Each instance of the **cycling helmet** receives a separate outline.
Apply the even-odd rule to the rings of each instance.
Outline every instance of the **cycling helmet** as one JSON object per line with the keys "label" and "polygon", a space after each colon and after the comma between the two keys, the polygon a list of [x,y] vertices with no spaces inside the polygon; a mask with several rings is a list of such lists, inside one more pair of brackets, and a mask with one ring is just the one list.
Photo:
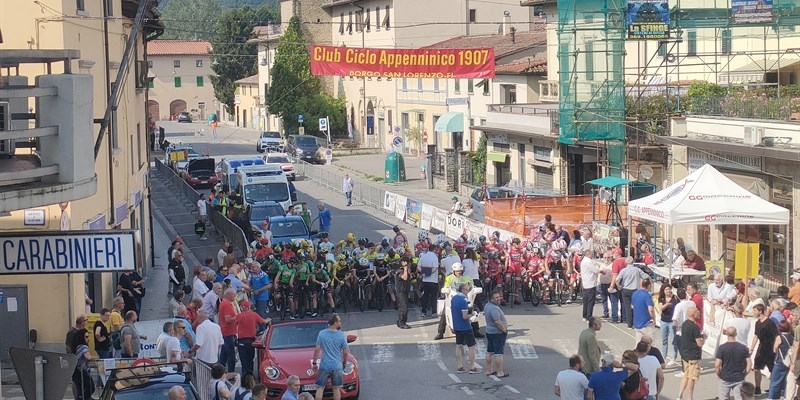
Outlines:
{"label": "cycling helmet", "polygon": [[387,255],[390,257],[394,257],[396,254],[396,250],[394,248],[390,247],[387,251]]}
{"label": "cycling helmet", "polygon": [[354,233],[353,234],[352,232],[347,234],[347,241],[351,242],[355,242],[356,241],[356,237]]}
{"label": "cycling helmet", "polygon": [[454,241],[458,244],[462,244],[466,242],[464,236],[460,236]]}
{"label": "cycling helmet", "polygon": [[441,244],[447,241],[447,237],[444,233],[440,233],[437,237],[437,243]]}
{"label": "cycling helmet", "polygon": [[304,239],[300,241],[301,248],[302,247],[306,248],[310,247],[311,243],[307,240]]}
{"label": "cycling helmet", "polygon": [[319,251],[319,253],[324,254],[329,252],[329,250],[328,246],[320,246]]}
{"label": "cycling helmet", "polygon": [[452,265],[452,269],[454,272],[457,271],[464,271],[464,266],[459,262],[457,262]]}
{"label": "cycling helmet", "polygon": [[494,231],[492,234],[492,236],[496,237],[499,241],[500,237],[500,232],[498,231]]}
{"label": "cycling helmet", "polygon": [[446,247],[451,247],[451,246],[450,242],[446,241],[444,241],[440,243],[440,247],[443,249],[448,248]]}
{"label": "cycling helmet", "polygon": [[366,247],[368,243],[369,242],[367,238],[361,238],[359,239],[358,240],[358,244]]}
{"label": "cycling helmet", "polygon": [[399,233],[400,229],[399,226],[395,225],[392,229],[395,233]]}
{"label": "cycling helmet", "polygon": [[273,250],[278,253],[282,252],[283,250],[283,246],[282,248],[281,244],[278,244],[274,246]]}
{"label": "cycling helmet", "polygon": [[539,251],[540,247],[539,243],[536,241],[531,241],[527,242],[527,250],[537,252]]}
{"label": "cycling helmet", "polygon": [[388,237],[384,236],[381,241],[381,245],[384,247],[385,247],[389,246],[390,240]]}
{"label": "cycling helmet", "polygon": [[386,254],[382,253],[378,253],[376,256],[376,261],[381,261],[385,260],[386,256]]}
{"label": "cycling helmet", "polygon": [[301,250],[296,253],[296,257],[299,259],[305,259],[309,258],[307,251]]}
{"label": "cycling helmet", "polygon": [[359,265],[363,267],[364,266],[368,266],[369,264],[369,260],[367,258],[363,257],[359,259]]}
{"label": "cycling helmet", "polygon": [[480,235],[478,239],[478,240],[480,243],[484,243],[487,239],[485,235]]}
{"label": "cycling helmet", "polygon": [[324,260],[319,260],[315,265],[315,269],[321,269],[326,266]]}
{"label": "cycling helmet", "polygon": [[273,261],[275,258],[274,253],[270,253],[272,254],[268,254],[267,257],[268,260]]}
{"label": "cycling helmet", "polygon": [[294,256],[290,258],[289,262],[293,264],[296,264],[300,262],[300,259],[296,256]]}
{"label": "cycling helmet", "polygon": [[521,243],[521,239],[516,237],[512,239],[512,244],[513,244],[517,245]]}
{"label": "cycling helmet", "polygon": [[340,254],[337,256],[337,260],[340,261],[346,261],[347,257],[345,254]]}
{"label": "cycling helmet", "polygon": [[418,240],[421,241],[428,239],[428,231],[426,230],[421,230],[418,235]]}
{"label": "cycling helmet", "polygon": [[371,242],[368,242],[367,246],[368,248],[372,248],[375,247],[375,243]]}
{"label": "cycling helmet", "polygon": [[318,235],[319,238],[321,239],[328,238],[329,236],[328,232],[320,232]]}
{"label": "cycling helmet", "polygon": [[473,248],[473,249],[477,248],[479,243],[478,242],[476,239],[470,239],[467,245],[467,248]]}

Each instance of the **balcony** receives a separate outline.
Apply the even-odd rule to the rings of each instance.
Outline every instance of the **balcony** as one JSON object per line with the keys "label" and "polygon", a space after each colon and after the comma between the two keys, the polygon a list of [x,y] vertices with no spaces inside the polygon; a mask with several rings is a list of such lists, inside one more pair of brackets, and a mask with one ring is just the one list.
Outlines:
{"label": "balcony", "polygon": [[[79,51],[75,50],[0,50],[0,71],[9,73],[0,75],[0,213],[66,202],[89,197],[95,194],[97,189],[94,160],[91,151],[94,145],[93,134],[92,91],[86,89],[93,87],[92,75],[71,74],[71,61],[80,58]],[[44,65],[49,72],[55,63],[63,63],[64,74],[51,74],[36,76],[32,85],[27,76],[19,75],[21,67],[24,72],[26,65]]]}
{"label": "balcony", "polygon": [[549,102],[558,103],[559,99],[559,85],[558,81],[550,80],[539,82],[539,86],[540,100],[543,102]]}
{"label": "balcony", "polygon": [[532,103],[533,104],[496,104],[488,105],[488,111],[486,121],[483,125],[483,129],[528,136],[557,136],[559,131],[558,126],[558,108],[557,104]]}

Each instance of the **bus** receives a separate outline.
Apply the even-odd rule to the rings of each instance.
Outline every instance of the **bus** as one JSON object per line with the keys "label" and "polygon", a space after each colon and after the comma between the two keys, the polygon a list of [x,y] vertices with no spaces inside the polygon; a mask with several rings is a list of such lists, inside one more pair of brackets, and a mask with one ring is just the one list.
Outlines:
{"label": "bus", "polygon": [[246,158],[228,158],[224,159],[220,162],[221,178],[220,180],[224,189],[230,190],[232,188],[237,188],[236,174],[237,174],[239,167],[248,166],[256,166],[265,164],[264,160],[259,157],[250,157]]}
{"label": "bus", "polygon": [[278,203],[286,210],[290,207],[291,203],[288,180],[280,165],[274,164],[270,165],[248,166],[239,167],[236,175],[237,191],[243,198],[246,203],[250,204],[263,201],[274,201]]}

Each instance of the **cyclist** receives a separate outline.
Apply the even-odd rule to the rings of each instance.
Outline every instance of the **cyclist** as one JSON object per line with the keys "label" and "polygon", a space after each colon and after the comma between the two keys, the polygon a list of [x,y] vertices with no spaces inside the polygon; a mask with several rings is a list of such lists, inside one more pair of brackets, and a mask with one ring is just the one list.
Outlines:
{"label": "cyclist", "polygon": [[318,256],[315,262],[321,262],[325,267],[327,272],[332,272],[332,266],[335,262],[335,258],[333,254],[329,252],[328,248],[326,246],[322,246],[319,251]]}
{"label": "cyclist", "polygon": [[356,289],[359,285],[363,285],[365,294],[367,296],[366,300],[371,302],[372,294],[372,283],[373,271],[371,267],[369,259],[363,257],[359,259],[358,263],[354,265],[353,273],[354,283],[352,287]]}
{"label": "cyclist", "polygon": [[538,247],[534,247],[533,242],[528,242],[527,249],[524,256],[523,273],[524,279],[523,284],[527,287],[531,284],[531,280],[536,279],[540,281],[541,285],[545,285],[545,273],[546,269],[543,260],[540,255]]}
{"label": "cyclist", "polygon": [[430,242],[428,238],[428,230],[421,230],[418,235],[418,242],[414,245],[415,252],[415,256],[419,258],[419,255],[423,250],[426,251],[430,248]]}
{"label": "cyclist", "polygon": [[294,295],[295,279],[297,271],[296,266],[299,262],[298,257],[293,257],[288,263],[281,266],[278,271],[276,278],[278,285],[278,289],[274,295],[276,304],[280,304],[282,297],[285,296],[290,309],[290,318],[293,319],[296,311],[296,307],[294,301]]}
{"label": "cyclist", "polygon": [[[330,311],[334,309],[334,302],[330,288],[332,282],[330,276],[326,271],[324,262],[318,261],[315,266],[314,272],[310,277],[311,289],[312,309],[314,312],[310,315],[313,317],[317,317],[318,298],[321,296],[325,298]],[[320,309],[324,315],[324,308],[320,307]]]}
{"label": "cyclist", "polygon": [[340,302],[345,302],[345,293],[349,293],[352,288],[350,285],[351,283],[352,267],[344,254],[339,254],[337,257],[337,261],[333,267],[333,271],[331,275],[333,279],[335,299]]}
{"label": "cyclist", "polygon": [[386,254],[391,246],[390,239],[386,236],[384,236],[381,241],[379,247],[378,245],[377,252],[379,253]]}
{"label": "cyclist", "polygon": [[393,239],[392,245],[398,252],[402,254],[409,250],[409,241],[407,235],[400,228],[396,225],[392,228],[395,235]]}
{"label": "cyclist", "polygon": [[269,277],[271,282],[276,282],[275,278],[277,276],[282,264],[275,256],[274,254],[269,254],[266,259],[261,265],[261,270],[267,273]]}
{"label": "cyclist", "polygon": [[[395,303],[395,308],[397,308],[397,303],[392,282],[389,264],[386,259],[386,255],[382,253],[378,253],[374,265],[375,286],[374,286],[375,294],[378,294],[380,290],[388,290],[391,301]],[[395,251],[391,249],[393,253]]]}
{"label": "cyclist", "polygon": [[495,286],[502,288],[503,278],[503,267],[500,260],[500,253],[497,251],[489,251],[486,263],[486,273],[484,281],[484,287],[490,289],[488,293],[492,292],[491,288]]}
{"label": "cyclist", "polygon": [[333,250],[335,246],[330,240],[328,232],[321,232],[319,235],[319,240],[316,246],[315,250],[318,255],[325,249],[327,256],[328,254],[333,262]]}
{"label": "cyclist", "polygon": [[521,240],[517,237],[513,238],[508,250],[506,261],[505,284],[510,288],[511,279],[514,279],[515,283],[514,298],[514,304],[520,304],[521,277],[523,256],[524,249],[521,245]]}
{"label": "cyclist", "polygon": [[[564,257],[561,249],[556,246],[552,246],[547,252],[545,256],[545,265],[548,282],[548,287],[551,293],[553,292],[555,280],[560,279],[563,283],[564,279],[564,272],[563,261]],[[549,301],[554,301],[553,296],[549,296]]]}
{"label": "cyclist", "polygon": [[[295,299],[308,299],[309,291],[309,278],[313,270],[312,263],[307,252],[301,250],[297,256],[298,262],[295,266],[296,270],[295,285],[294,287],[295,291]],[[295,319],[300,316],[295,313],[294,314]],[[302,296],[306,294],[306,298]],[[306,313],[310,315],[310,312]]]}
{"label": "cyclist", "polygon": [[277,245],[274,249],[276,254],[280,254],[281,260],[285,263],[289,262],[290,259],[296,255],[295,251],[292,248],[291,244],[286,243],[283,245]]}
{"label": "cyclist", "polygon": [[338,256],[340,254],[344,254],[349,258],[352,254],[353,250],[357,248],[358,246],[356,239],[356,235],[351,232],[346,235],[346,240],[340,240],[336,245],[334,249],[334,254]]}
{"label": "cyclist", "polygon": [[352,260],[357,260],[368,250],[367,248],[367,244],[369,243],[368,239],[364,238],[360,238],[359,240],[358,238],[358,243],[357,247],[353,249],[352,254],[348,257],[354,259]]}

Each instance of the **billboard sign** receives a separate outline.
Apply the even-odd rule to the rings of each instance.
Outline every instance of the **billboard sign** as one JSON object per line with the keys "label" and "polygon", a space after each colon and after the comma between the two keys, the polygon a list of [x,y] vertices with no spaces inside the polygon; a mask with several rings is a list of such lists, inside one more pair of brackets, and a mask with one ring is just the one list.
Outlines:
{"label": "billboard sign", "polygon": [[312,45],[311,50],[311,70],[313,75],[320,76],[380,77],[389,78],[495,78],[495,62],[494,49],[486,48],[452,49],[403,49],[357,48]]}
{"label": "billboard sign", "polygon": [[628,39],[639,40],[656,40],[669,38],[669,6],[667,0],[628,0],[627,19]]}
{"label": "billboard sign", "polygon": [[769,23],[773,21],[773,0],[732,0],[731,4],[732,10],[733,23]]}
{"label": "billboard sign", "polygon": [[24,274],[73,273],[96,272],[114,272],[132,270],[136,267],[136,230],[110,230],[108,231],[69,231],[47,232],[20,232],[0,235],[0,275]]}

